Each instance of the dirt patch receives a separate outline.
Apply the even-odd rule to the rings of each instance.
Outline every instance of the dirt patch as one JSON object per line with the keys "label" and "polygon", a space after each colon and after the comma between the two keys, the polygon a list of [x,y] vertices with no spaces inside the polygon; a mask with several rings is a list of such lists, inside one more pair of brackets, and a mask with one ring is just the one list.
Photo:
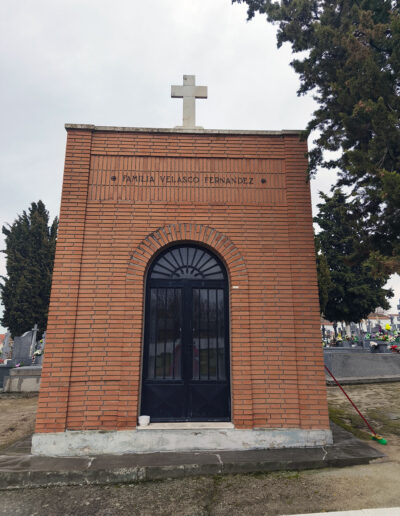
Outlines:
{"label": "dirt patch", "polygon": [[16,441],[34,432],[38,394],[0,393],[0,450],[10,445]]}
{"label": "dirt patch", "polygon": [[[348,385],[344,386],[345,391],[356,404],[363,414],[369,416],[377,428],[378,432],[380,428],[384,433],[386,431],[395,435],[400,435],[400,382],[394,382],[392,383],[358,385]],[[339,408],[351,414],[357,414],[339,388],[335,387],[328,387],[328,402],[331,408]]]}
{"label": "dirt patch", "polygon": [[370,432],[361,418],[338,387],[328,387],[328,400],[330,415],[333,421],[353,433],[359,438],[369,440],[371,445],[388,455],[386,460],[392,460],[400,463],[400,382],[389,383],[358,385],[345,385],[344,389],[370,423],[373,429],[387,440],[388,444],[384,447],[370,439]]}

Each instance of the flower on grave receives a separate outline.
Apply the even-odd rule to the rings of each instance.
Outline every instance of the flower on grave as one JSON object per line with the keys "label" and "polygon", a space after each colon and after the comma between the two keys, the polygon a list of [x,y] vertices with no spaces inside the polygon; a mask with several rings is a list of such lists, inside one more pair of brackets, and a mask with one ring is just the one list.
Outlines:
{"label": "flower on grave", "polygon": [[33,357],[40,356],[43,354],[43,350],[39,349],[40,350],[36,350],[33,354]]}
{"label": "flower on grave", "polygon": [[391,330],[391,326],[388,322],[385,327],[386,330],[389,331]]}
{"label": "flower on grave", "polygon": [[369,340],[371,338],[371,334],[370,333],[366,333],[365,338]]}
{"label": "flower on grave", "polygon": [[393,352],[397,352],[400,353],[400,346],[396,345],[391,345],[387,347]]}
{"label": "flower on grave", "polygon": [[15,366],[16,368],[21,366],[20,362],[19,364],[18,362]]}
{"label": "flower on grave", "polygon": [[376,348],[378,345],[378,343],[374,341],[371,341],[370,343],[370,347]]}

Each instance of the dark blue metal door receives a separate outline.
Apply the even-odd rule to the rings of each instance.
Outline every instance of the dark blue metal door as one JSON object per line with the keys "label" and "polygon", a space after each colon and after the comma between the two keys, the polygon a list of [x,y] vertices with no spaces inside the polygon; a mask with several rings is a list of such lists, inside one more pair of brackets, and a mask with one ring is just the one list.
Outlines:
{"label": "dark blue metal door", "polygon": [[149,271],[147,284],[141,414],[151,415],[151,421],[229,421],[230,415],[229,351],[227,273],[219,259],[207,250],[193,245],[170,248],[159,256],[153,263]]}

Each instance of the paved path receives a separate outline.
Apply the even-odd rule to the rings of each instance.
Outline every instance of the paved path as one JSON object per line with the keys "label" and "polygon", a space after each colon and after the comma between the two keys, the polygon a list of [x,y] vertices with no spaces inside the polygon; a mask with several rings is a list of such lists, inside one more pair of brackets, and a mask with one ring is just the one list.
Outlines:
{"label": "paved path", "polygon": [[301,514],[296,516],[400,516],[400,507],[395,508],[388,508],[368,509],[353,511],[324,512],[322,513]]}

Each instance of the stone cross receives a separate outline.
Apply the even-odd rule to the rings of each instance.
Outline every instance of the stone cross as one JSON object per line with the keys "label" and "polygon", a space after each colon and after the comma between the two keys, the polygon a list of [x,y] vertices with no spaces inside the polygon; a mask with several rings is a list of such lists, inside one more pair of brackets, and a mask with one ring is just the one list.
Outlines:
{"label": "stone cross", "polygon": [[195,75],[183,75],[183,85],[181,86],[175,85],[171,86],[171,98],[183,98],[183,125],[178,127],[187,128],[197,128],[195,122],[195,103],[196,99],[207,99],[207,86],[195,86]]}

